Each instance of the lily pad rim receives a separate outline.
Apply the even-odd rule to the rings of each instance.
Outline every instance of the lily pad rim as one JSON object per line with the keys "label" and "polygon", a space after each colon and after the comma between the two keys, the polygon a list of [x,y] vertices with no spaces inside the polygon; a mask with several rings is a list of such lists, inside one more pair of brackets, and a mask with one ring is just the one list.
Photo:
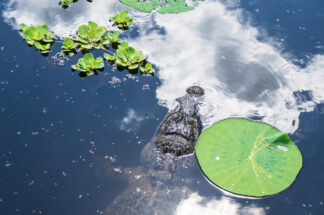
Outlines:
{"label": "lily pad rim", "polygon": [[[301,155],[301,167],[296,176],[294,180],[289,186],[277,193],[272,194],[263,196],[257,196],[240,194],[233,192],[223,188],[216,184],[210,179],[209,178],[202,169],[197,156],[196,149],[197,142],[199,138],[198,136],[198,138],[195,145],[195,157],[198,164],[200,170],[202,174],[209,184],[210,184],[217,189],[223,192],[225,195],[238,198],[249,199],[262,199],[271,197],[280,193],[282,193],[292,186],[296,181],[298,176],[302,170],[304,165],[303,160],[303,158],[300,150],[298,146],[291,140],[289,135],[285,132],[282,132],[288,135],[290,140],[297,148]],[[281,132],[278,128],[266,122],[264,122],[247,118],[241,117],[227,117],[229,118],[222,119],[213,123],[213,124],[204,130],[202,132],[208,129],[215,124],[225,120],[232,119],[241,119],[250,121],[254,123],[259,123],[266,124],[272,127],[278,131]]]}

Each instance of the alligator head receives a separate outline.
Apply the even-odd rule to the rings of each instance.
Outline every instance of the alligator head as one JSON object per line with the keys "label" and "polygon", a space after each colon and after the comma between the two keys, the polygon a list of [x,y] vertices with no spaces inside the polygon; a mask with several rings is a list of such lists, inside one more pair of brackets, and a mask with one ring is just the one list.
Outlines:
{"label": "alligator head", "polygon": [[164,153],[168,153],[178,157],[181,156],[190,154],[194,152],[194,145],[197,139],[200,134],[202,129],[202,125],[199,117],[197,113],[198,111],[198,103],[202,95],[204,95],[204,90],[200,87],[196,86],[192,86],[186,90],[187,94],[184,96],[177,99],[178,105],[175,109],[168,114],[159,127],[155,141],[155,147],[160,151]]}

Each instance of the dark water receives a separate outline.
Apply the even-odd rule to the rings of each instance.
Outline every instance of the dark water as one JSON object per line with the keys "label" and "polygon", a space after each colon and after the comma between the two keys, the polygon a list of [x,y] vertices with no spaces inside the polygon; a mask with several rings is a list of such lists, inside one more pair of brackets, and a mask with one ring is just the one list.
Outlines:
{"label": "dark water", "polygon": [[[57,44],[48,57],[43,57],[33,48],[28,47],[15,29],[22,21],[28,24],[47,23],[58,37],[69,34],[90,19],[102,24],[108,24],[107,18],[125,7],[116,1],[94,0],[93,4],[80,0],[67,10],[63,10],[52,0],[45,3],[38,1],[1,1],[2,18],[1,22],[0,59],[1,63],[0,96],[0,214],[77,214],[82,215],[101,214],[127,186],[127,182],[113,176],[102,165],[108,161],[115,169],[117,176],[119,169],[140,166],[140,152],[152,136],[176,98],[182,95],[187,86],[197,83],[206,88],[206,100],[201,110],[205,128],[220,119],[232,116],[256,117],[268,122],[289,133],[303,155],[303,168],[292,186],[278,195],[260,200],[251,200],[226,197],[205,180],[197,167],[193,168],[191,173],[196,180],[191,189],[195,194],[180,202],[174,215],[205,214],[235,215],[240,214],[273,214],[324,215],[324,163],[323,150],[324,129],[323,82],[324,5],[322,1],[269,1],[225,2],[211,1],[201,2],[193,12],[175,15],[144,14],[130,10],[138,24],[121,36],[149,56],[149,60],[157,66],[157,75],[152,77],[137,74],[130,76],[127,71],[118,71],[105,63],[105,71],[93,77],[81,78],[70,70],[70,66],[76,62],[77,57],[73,57],[62,66],[50,58],[61,49]],[[101,56],[101,52],[95,51],[94,56]],[[121,82],[112,83],[117,77]]]}

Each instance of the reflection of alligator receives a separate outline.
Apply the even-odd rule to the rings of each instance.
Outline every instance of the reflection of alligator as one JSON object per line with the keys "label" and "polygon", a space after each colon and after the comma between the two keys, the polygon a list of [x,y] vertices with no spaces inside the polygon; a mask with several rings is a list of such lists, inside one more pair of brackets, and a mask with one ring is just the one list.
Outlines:
{"label": "reflection of alligator", "polygon": [[[195,160],[193,156],[181,156],[192,154],[194,150],[194,144],[196,140],[201,132],[202,127],[199,116],[197,114],[199,101],[204,93],[203,89],[197,86],[194,86],[187,89],[187,94],[177,99],[178,105],[175,110],[171,111],[162,122],[157,132],[156,138],[145,146],[141,153],[142,166],[135,168],[130,168],[122,170],[122,176],[128,179],[129,185],[108,207],[104,214],[111,215],[168,215],[172,214],[180,200],[186,197],[188,194],[187,184],[192,182],[193,177],[188,175],[189,171],[195,164]],[[106,162],[108,171],[111,171],[110,165]]]}

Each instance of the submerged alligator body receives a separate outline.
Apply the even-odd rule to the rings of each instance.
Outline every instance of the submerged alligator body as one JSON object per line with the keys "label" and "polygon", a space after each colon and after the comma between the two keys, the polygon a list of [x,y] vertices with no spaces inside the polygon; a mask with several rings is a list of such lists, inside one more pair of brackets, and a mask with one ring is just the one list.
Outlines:
{"label": "submerged alligator body", "polygon": [[[188,176],[188,172],[196,164],[194,156],[183,156],[193,154],[194,150],[194,144],[201,132],[202,126],[198,112],[198,105],[204,93],[203,89],[197,86],[194,86],[187,89],[187,94],[177,99],[178,105],[175,109],[169,112],[159,127],[155,136],[143,149],[141,153],[141,159],[142,165],[136,168],[130,168],[122,170],[122,176],[127,179],[129,185],[122,193],[117,196],[113,202],[109,205],[104,214],[109,215],[169,215],[173,213],[178,203],[189,194],[186,185],[192,183],[193,177]],[[111,171],[111,167],[107,167],[108,171]]]}

